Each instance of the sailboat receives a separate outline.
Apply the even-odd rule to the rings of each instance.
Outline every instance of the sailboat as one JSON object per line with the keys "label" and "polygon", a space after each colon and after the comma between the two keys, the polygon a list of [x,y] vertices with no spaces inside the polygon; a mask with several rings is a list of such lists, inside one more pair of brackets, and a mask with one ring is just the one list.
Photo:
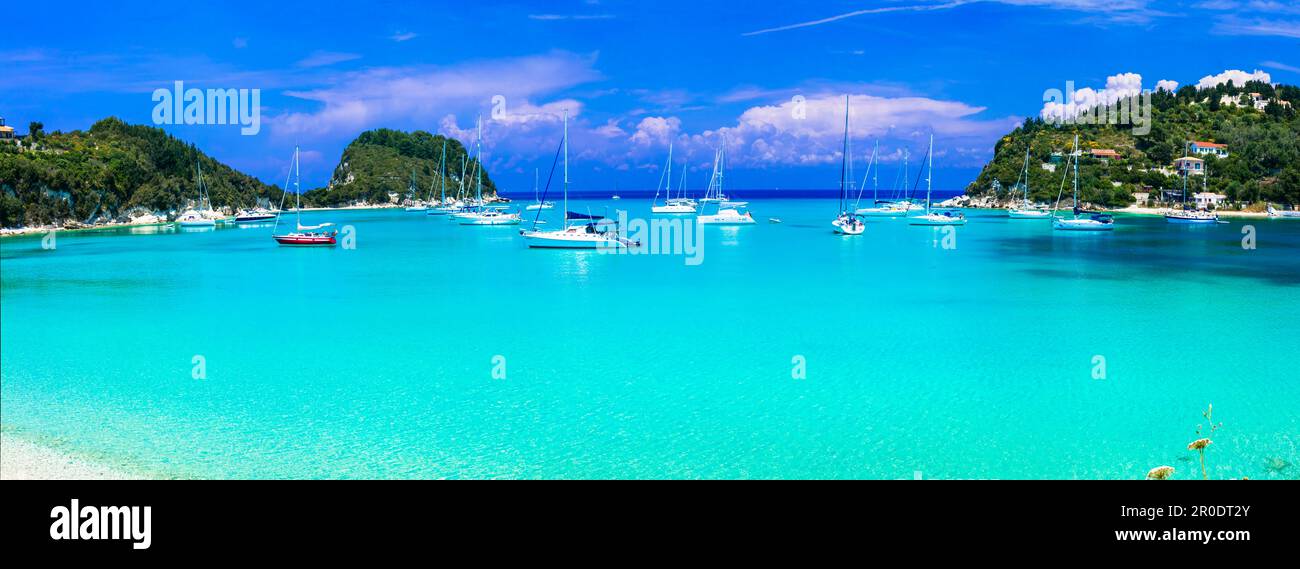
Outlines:
{"label": "sailboat", "polygon": [[848,182],[852,177],[850,157],[851,153],[849,141],[849,96],[845,95],[845,123],[842,151],[842,157],[838,211],[836,219],[831,222],[835,232],[844,235],[858,235],[864,232],[865,223],[859,215],[848,210]]}
{"label": "sailboat", "polygon": [[[673,145],[670,141],[666,163],[666,167],[656,188],[656,193],[652,201],[651,211],[655,214],[691,214],[696,213],[695,203],[690,203],[681,199],[675,199],[671,197],[672,167],[672,155]],[[659,205],[657,201],[661,190],[665,192],[665,204]]]}
{"label": "sailboat", "polygon": [[[616,223],[612,231],[608,229],[610,224],[599,223],[602,217],[568,211],[568,144],[567,113],[566,109],[563,121],[564,128],[561,146],[563,153],[563,216],[560,230],[537,230],[539,224],[540,210],[534,220],[531,229],[521,230],[520,234],[529,248],[562,248],[577,249],[624,248],[641,245],[640,243],[621,237]],[[570,221],[580,222],[571,225]],[[548,176],[548,188],[551,183]]]}
{"label": "sailboat", "polygon": [[445,137],[441,153],[439,174],[440,194],[437,206],[431,207],[426,211],[426,215],[445,215],[455,210],[456,205],[448,202],[446,195],[446,150],[447,142]]}
{"label": "sailboat", "polygon": [[732,202],[727,199],[724,193],[725,151],[726,144],[724,139],[723,146],[716,151],[713,170],[705,196],[699,200],[702,208],[711,203],[717,204],[717,210],[712,214],[702,214],[697,216],[697,223],[702,224],[725,225],[746,225],[756,223],[750,211],[742,211],[745,202]]}
{"label": "sailboat", "polygon": [[177,218],[177,226],[185,228],[215,227],[217,215],[211,209],[202,175],[201,162],[197,164],[197,176],[198,198],[197,209],[188,209]]}
{"label": "sailboat", "polygon": [[1023,199],[1008,209],[1008,216],[1012,219],[1049,219],[1052,215],[1051,211],[1034,206],[1029,197],[1030,190],[1029,185],[1029,171],[1030,149],[1027,143],[1023,169],[1020,177],[1017,181],[1017,188],[1023,187]]}
{"label": "sailboat", "polygon": [[482,195],[482,165],[483,161],[482,144],[482,122],[480,117],[478,123],[478,131],[476,143],[476,151],[478,158],[476,162],[476,197],[475,201],[478,205],[474,210],[461,214],[452,215],[461,225],[477,226],[518,225],[522,220],[517,213],[506,211],[506,208],[498,206],[488,207],[483,206],[484,202]]}
{"label": "sailboat", "polygon": [[428,208],[428,204],[418,199],[418,192],[417,177],[414,168],[411,173],[410,181],[408,185],[409,205],[405,206],[405,211],[410,212],[425,212]]}
{"label": "sailboat", "polygon": [[1278,210],[1270,202],[1267,206],[1267,214],[1270,219],[1291,220],[1300,220],[1300,210]]}
{"label": "sailboat", "polygon": [[538,171],[535,167],[535,182],[534,189],[535,199],[534,203],[527,205],[525,209],[527,211],[531,211],[553,209],[554,205],[551,201],[542,201],[539,196],[538,175]]}
{"label": "sailboat", "polygon": [[[1217,224],[1219,220],[1217,214],[1209,211],[1189,208],[1187,197],[1187,190],[1189,171],[1183,170],[1182,205],[1181,210],[1169,209],[1164,214],[1164,218],[1168,223],[1181,224]],[[1202,175],[1204,188],[1208,189],[1208,169]]]}
{"label": "sailboat", "polygon": [[[873,207],[855,209],[855,213],[867,217],[875,217],[898,218],[905,217],[909,211],[919,208],[908,199],[899,199],[899,179],[904,189],[908,178],[907,167],[909,155],[906,149],[904,149],[902,162],[894,184],[895,198],[890,200],[879,200],[879,194],[878,175],[873,175]],[[879,147],[877,142],[869,172],[878,171],[875,157]],[[866,183],[864,177],[863,189]]]}
{"label": "sailboat", "polygon": [[933,226],[966,225],[965,215],[959,211],[944,211],[940,213],[932,211],[932,199],[933,153],[933,133],[930,137],[929,149],[927,153],[928,162],[926,179],[927,189],[924,214],[917,216],[909,217],[910,225]]}
{"label": "sailboat", "polygon": [[1073,191],[1074,205],[1072,218],[1067,218],[1056,214],[1063,191],[1064,183],[1058,194],[1057,204],[1053,208],[1053,226],[1054,230],[1071,231],[1109,231],[1114,229],[1114,221],[1112,216],[1103,214],[1091,214],[1083,217],[1083,211],[1080,205],[1079,195],[1078,163],[1080,155],[1078,143],[1078,135],[1076,134],[1071,158],[1073,162]]}
{"label": "sailboat", "polygon": [[[296,230],[282,234],[278,232],[279,215],[277,216],[275,226],[273,230],[273,237],[280,245],[307,246],[334,246],[336,242],[337,230],[324,230],[335,224],[327,223],[305,227],[301,222],[301,201],[299,148],[295,147],[291,169],[294,179],[295,196]],[[279,210],[283,212],[283,202]]]}

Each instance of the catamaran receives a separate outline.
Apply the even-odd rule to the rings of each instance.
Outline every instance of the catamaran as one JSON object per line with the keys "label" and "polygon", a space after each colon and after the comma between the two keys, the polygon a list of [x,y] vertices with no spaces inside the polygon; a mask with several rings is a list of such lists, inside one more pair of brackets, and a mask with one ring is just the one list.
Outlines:
{"label": "catamaran", "polygon": [[197,176],[198,198],[197,209],[188,209],[177,218],[177,226],[185,228],[215,227],[218,216],[211,208],[202,175],[200,161],[197,165]]}
{"label": "catamaran", "polygon": [[534,203],[530,204],[525,207],[525,211],[531,211],[553,209],[554,205],[551,201],[543,201],[540,199],[538,181],[538,171],[535,167],[535,182],[534,189],[535,199]]}
{"label": "catamaran", "polygon": [[865,223],[859,215],[849,210],[848,203],[849,180],[853,177],[851,166],[851,153],[849,139],[849,96],[845,95],[845,123],[842,150],[842,159],[837,216],[831,223],[836,233],[843,235],[858,235],[864,232]]}
{"label": "catamaran", "polygon": [[924,215],[908,217],[910,225],[935,226],[963,225],[967,222],[963,212],[950,210],[939,212],[931,211],[932,203],[933,149],[933,133],[930,137],[929,149],[927,153],[928,162],[926,179],[927,189]]}
{"label": "catamaran", "polygon": [[[301,198],[299,168],[299,148],[295,147],[291,170],[294,180],[295,196],[296,230],[288,233],[276,233],[280,216],[276,216],[276,223],[273,229],[273,237],[280,245],[311,246],[334,246],[336,242],[337,230],[325,230],[335,224],[327,223],[309,226],[301,225]],[[283,212],[283,202],[279,210]]]}
{"label": "catamaran", "polygon": [[725,139],[722,147],[716,151],[713,170],[705,196],[700,199],[701,207],[706,207],[710,203],[716,204],[717,210],[712,214],[704,214],[698,215],[696,221],[700,224],[725,225],[746,225],[756,223],[751,212],[744,210],[744,202],[732,202],[726,198],[723,192],[724,184],[725,160]]}
{"label": "catamaran", "polygon": [[1015,188],[1023,188],[1023,197],[1018,204],[1013,204],[1008,210],[1008,216],[1012,219],[1047,219],[1052,216],[1052,212],[1046,209],[1035,206],[1031,201],[1029,197],[1030,190],[1029,185],[1029,169],[1030,151],[1029,144],[1027,144],[1023,168],[1020,177],[1017,181]]}
{"label": "catamaran", "polygon": [[1085,216],[1080,204],[1079,197],[1078,163],[1080,155],[1078,144],[1078,135],[1076,134],[1072,153],[1070,158],[1073,162],[1073,191],[1074,205],[1072,218],[1056,215],[1063,192],[1064,180],[1061,188],[1058,192],[1058,198],[1056,204],[1053,208],[1053,226],[1054,230],[1071,231],[1109,231],[1114,229],[1114,220],[1112,216],[1105,214],[1089,214]]}
{"label": "catamaran", "polygon": [[[671,185],[672,179],[672,154],[673,146],[670,141],[665,169],[661,174],[661,178],[656,188],[656,193],[652,201],[651,211],[655,214],[691,214],[696,213],[695,204],[681,199],[673,198]],[[664,205],[659,205],[657,200],[661,191],[665,193],[665,201]]]}
{"label": "catamaran", "polygon": [[[602,217],[568,211],[568,146],[567,113],[566,109],[563,120],[563,136],[560,149],[563,153],[563,213],[561,229],[553,230],[540,230],[536,228],[540,223],[540,211],[535,215],[532,228],[519,231],[529,248],[562,248],[577,249],[622,248],[640,246],[639,242],[621,237],[617,223],[600,223]],[[570,226],[570,220],[579,222]],[[551,177],[547,176],[549,189]],[[553,176],[555,166],[553,161],[552,171]]]}

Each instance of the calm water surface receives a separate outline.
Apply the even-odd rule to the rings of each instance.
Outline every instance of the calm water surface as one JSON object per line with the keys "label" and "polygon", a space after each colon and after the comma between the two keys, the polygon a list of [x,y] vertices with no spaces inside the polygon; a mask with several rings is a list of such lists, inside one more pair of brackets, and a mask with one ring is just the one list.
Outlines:
{"label": "calm water surface", "polygon": [[[1173,226],[1158,218],[1122,217],[1114,234],[1054,234],[1046,223],[975,211],[947,250],[942,230],[874,220],[858,238],[831,235],[834,199],[762,199],[752,202],[757,226],[705,229],[703,263],[687,267],[683,257],[526,249],[514,227],[461,227],[424,214],[390,211],[310,212],[303,222],[331,221],[356,227],[357,250],[280,248],[266,226],[185,232],[143,229],[60,234],[55,251],[42,250],[39,236],[1,240],[0,415],[8,432],[167,477],[548,477],[1087,478],[1141,478],[1152,466],[1173,465],[1181,479],[1200,475],[1187,449],[1210,402],[1219,428],[1209,454],[1212,477],[1300,478],[1300,380],[1296,356],[1300,327],[1300,223],[1249,221],[1206,227]],[[572,211],[627,209],[633,217],[649,215],[648,199],[571,202]],[[1255,227],[1258,248],[1242,249],[1243,225]],[[196,355],[206,363],[206,379],[192,378]],[[792,378],[795,361],[806,361],[806,379]]]}

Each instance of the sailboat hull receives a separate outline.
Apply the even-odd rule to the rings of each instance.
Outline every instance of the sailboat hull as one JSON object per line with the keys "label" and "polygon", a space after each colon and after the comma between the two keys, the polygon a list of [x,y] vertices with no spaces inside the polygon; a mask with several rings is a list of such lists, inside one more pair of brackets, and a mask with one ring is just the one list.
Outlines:
{"label": "sailboat hull", "polygon": [[1008,211],[1008,217],[1012,219],[1051,219],[1051,212],[1047,210],[1036,210],[1012,209]]}
{"label": "sailboat hull", "polygon": [[333,234],[325,235],[291,234],[275,235],[273,237],[280,245],[299,246],[332,246],[336,245],[336,239]]}
{"label": "sailboat hull", "polygon": [[962,216],[948,216],[937,214],[929,214],[927,215],[916,216],[908,218],[909,224],[919,226],[958,226],[965,225],[967,220]]}
{"label": "sailboat hull", "polygon": [[1114,222],[1106,222],[1090,219],[1072,219],[1056,218],[1053,222],[1053,226],[1054,230],[1069,231],[1095,232],[1102,231],[1112,231],[1114,228]]}

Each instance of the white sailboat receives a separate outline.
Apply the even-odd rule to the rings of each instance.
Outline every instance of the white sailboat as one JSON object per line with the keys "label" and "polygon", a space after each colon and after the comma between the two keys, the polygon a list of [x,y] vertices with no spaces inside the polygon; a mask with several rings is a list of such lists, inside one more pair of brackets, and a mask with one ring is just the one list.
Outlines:
{"label": "white sailboat", "polygon": [[[1217,224],[1219,220],[1216,213],[1204,210],[1190,208],[1187,201],[1187,188],[1189,171],[1183,170],[1182,205],[1181,210],[1170,209],[1164,212],[1164,218],[1168,223],[1179,224],[1189,224],[1196,225]],[[1204,189],[1208,189],[1208,168],[1202,175]]]}
{"label": "white sailboat", "polygon": [[716,204],[717,210],[712,214],[701,214],[697,216],[697,223],[701,224],[722,225],[747,225],[756,223],[751,212],[744,209],[743,202],[732,202],[726,198],[724,193],[725,151],[725,139],[723,145],[715,154],[715,158],[713,170],[706,194],[700,201],[701,208],[705,208],[711,203]]}
{"label": "white sailboat", "polygon": [[[673,145],[670,141],[666,163],[666,167],[656,188],[656,193],[652,201],[651,210],[653,214],[691,214],[696,213],[696,207],[694,203],[689,203],[683,200],[672,198],[671,184],[672,180],[672,155]],[[661,191],[665,192],[665,204],[658,205],[658,198]]]}
{"label": "white sailboat", "polygon": [[[909,155],[907,149],[904,149],[901,167],[894,183],[895,199],[880,201],[879,194],[878,175],[873,175],[873,202],[872,207],[854,209],[855,213],[867,217],[900,218],[905,217],[909,211],[921,208],[907,199],[899,199],[900,187],[905,189],[908,177],[907,170]],[[873,152],[872,166],[869,166],[869,172],[877,172],[876,156],[879,146],[877,141],[876,148]],[[866,181],[864,177],[863,188],[865,188]]]}
{"label": "white sailboat", "polygon": [[207,194],[202,176],[201,162],[197,164],[198,203],[195,208],[188,209],[177,218],[177,226],[184,228],[196,228],[215,227],[218,216],[211,210],[210,201]]}
{"label": "white sailboat", "polygon": [[[597,216],[578,214],[568,211],[568,146],[567,109],[564,114],[564,126],[562,143],[563,157],[563,214],[561,228],[556,230],[537,230],[540,220],[535,219],[531,229],[521,230],[520,234],[529,248],[552,248],[575,249],[619,248],[639,246],[639,242],[620,237],[618,225],[613,223],[613,230],[609,229],[610,223],[599,223],[601,218]],[[570,220],[580,222],[571,225]]]}
{"label": "white sailboat", "polygon": [[845,95],[845,123],[842,151],[842,159],[837,217],[830,223],[834,228],[835,233],[843,235],[860,235],[865,230],[865,223],[859,215],[849,210],[848,203],[849,180],[853,177],[851,169],[851,153],[849,139],[849,96]]}
{"label": "white sailboat", "polygon": [[1278,210],[1270,203],[1267,207],[1267,214],[1270,219],[1287,220],[1300,220],[1300,210]]}
{"label": "white sailboat", "polygon": [[538,181],[538,169],[535,168],[535,181],[534,190],[535,198],[534,203],[530,204],[525,207],[526,211],[546,210],[553,209],[554,205],[551,201],[542,201],[538,193],[539,192]]}
{"label": "white sailboat", "polygon": [[478,130],[476,138],[476,153],[478,157],[476,161],[476,196],[475,201],[477,205],[472,210],[451,215],[460,225],[469,226],[484,226],[517,225],[521,222],[521,217],[516,213],[507,211],[505,207],[485,207],[482,195],[482,165],[483,161],[482,144],[482,121],[480,116],[478,123]]}
{"label": "white sailboat", "polygon": [[446,192],[446,151],[447,141],[444,137],[440,161],[440,171],[439,175],[440,195],[437,206],[428,208],[425,215],[446,215],[452,211],[454,206],[447,201]]}
{"label": "white sailboat", "polygon": [[1079,196],[1078,164],[1080,153],[1078,145],[1078,135],[1076,134],[1071,158],[1073,162],[1073,196],[1074,200],[1073,217],[1069,218],[1054,214],[1059,208],[1059,204],[1063,191],[1064,183],[1058,194],[1057,204],[1053,208],[1053,230],[1070,231],[1110,231],[1114,229],[1114,220],[1110,215],[1098,214],[1081,215],[1084,213],[1080,205]]}
{"label": "white sailboat", "polygon": [[1029,198],[1029,169],[1030,149],[1028,143],[1026,151],[1022,172],[1015,188],[1023,187],[1023,197],[1021,201],[1008,209],[1008,216],[1012,219],[1049,219],[1052,215],[1051,211],[1034,205]]}
{"label": "white sailboat", "polygon": [[926,182],[927,188],[925,207],[925,214],[909,217],[909,224],[923,226],[953,226],[966,224],[966,219],[963,213],[959,211],[951,211],[935,212],[931,211],[932,203],[933,149],[933,133],[930,137],[929,149],[927,155],[928,161]]}

